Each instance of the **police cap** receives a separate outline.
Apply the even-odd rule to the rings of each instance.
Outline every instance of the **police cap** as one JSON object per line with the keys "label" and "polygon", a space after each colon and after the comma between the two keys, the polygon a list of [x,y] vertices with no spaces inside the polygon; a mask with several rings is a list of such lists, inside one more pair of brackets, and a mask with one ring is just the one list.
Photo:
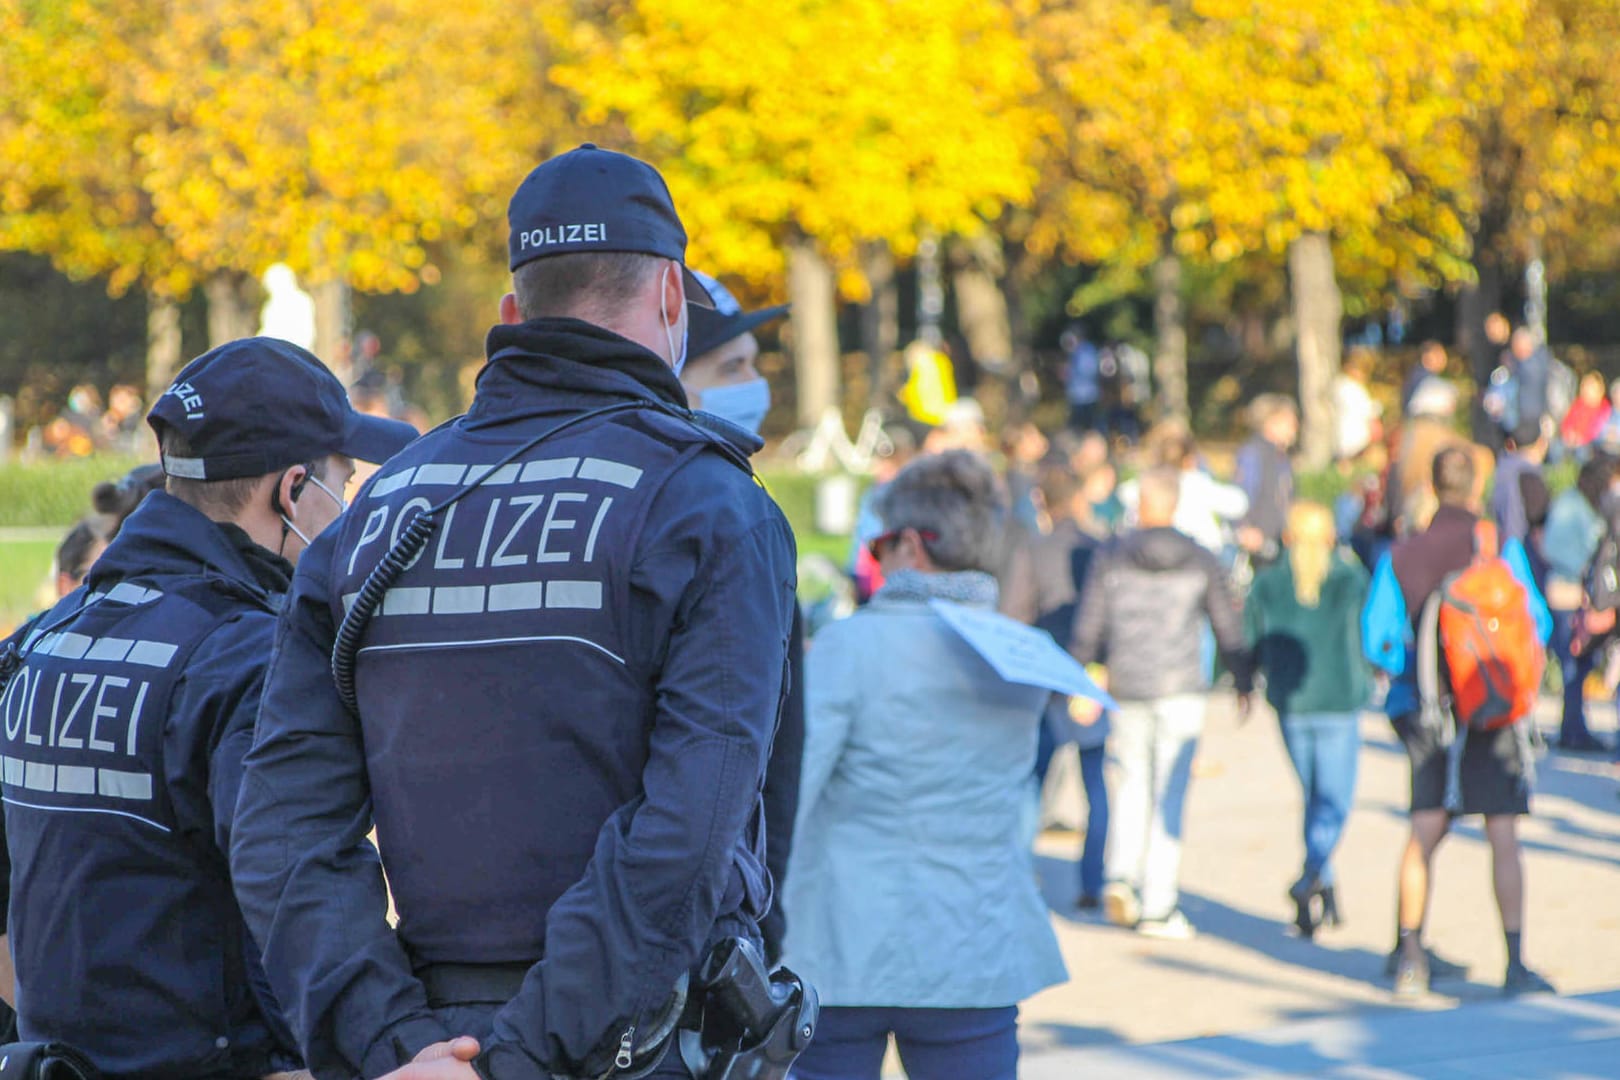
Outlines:
{"label": "police cap", "polygon": [[514,271],[534,259],[556,255],[597,252],[640,253],[673,260],[683,266],[687,301],[704,307],[713,303],[703,285],[684,265],[687,237],[663,178],[651,165],[632,157],[587,143],[538,165],[519,186],[508,207],[510,269]]}
{"label": "police cap", "polygon": [[153,406],[147,420],[161,443],[167,431],[181,435],[193,453],[188,457],[163,456],[163,467],[168,476],[205,481],[255,477],[333,453],[381,464],[416,438],[416,428],[403,422],[361,414],[353,408],[340,381],[313,355],[288,341],[267,337],[252,337],[225,343],[190,362]]}

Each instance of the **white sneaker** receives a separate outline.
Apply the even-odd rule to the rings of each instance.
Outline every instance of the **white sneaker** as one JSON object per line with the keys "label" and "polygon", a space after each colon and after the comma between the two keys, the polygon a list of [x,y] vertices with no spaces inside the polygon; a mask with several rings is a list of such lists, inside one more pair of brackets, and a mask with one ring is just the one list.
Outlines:
{"label": "white sneaker", "polygon": [[1180,909],[1176,909],[1163,919],[1143,920],[1136,925],[1137,932],[1146,937],[1169,940],[1190,940],[1196,937],[1196,930]]}
{"label": "white sneaker", "polygon": [[1140,903],[1134,889],[1127,883],[1120,881],[1106,883],[1102,895],[1103,908],[1108,921],[1117,926],[1129,929],[1136,927],[1140,919]]}

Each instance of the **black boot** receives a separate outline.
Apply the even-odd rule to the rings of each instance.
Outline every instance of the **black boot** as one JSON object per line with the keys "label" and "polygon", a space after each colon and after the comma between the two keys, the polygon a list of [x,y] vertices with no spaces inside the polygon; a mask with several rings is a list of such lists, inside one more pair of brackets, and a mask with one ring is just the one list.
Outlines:
{"label": "black boot", "polygon": [[1321,887],[1319,894],[1322,908],[1321,921],[1336,928],[1342,926],[1343,922],[1337,905],[1335,888],[1332,884]]}

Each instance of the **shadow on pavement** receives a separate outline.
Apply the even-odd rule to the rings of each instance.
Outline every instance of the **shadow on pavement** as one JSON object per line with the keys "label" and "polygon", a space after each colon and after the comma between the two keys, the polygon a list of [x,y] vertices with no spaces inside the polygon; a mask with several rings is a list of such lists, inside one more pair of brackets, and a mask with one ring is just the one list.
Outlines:
{"label": "shadow on pavement", "polygon": [[1620,993],[1578,998],[1538,997],[1444,1012],[1380,1011],[1342,1019],[1323,1019],[1294,1023],[1257,1033],[1048,1056],[1022,1074],[1029,1080],[1083,1075],[1090,1078],[1262,1077],[1266,1076],[1419,1077],[1429,1080],[1541,1076],[1584,1077],[1612,1076],[1620,1041]]}

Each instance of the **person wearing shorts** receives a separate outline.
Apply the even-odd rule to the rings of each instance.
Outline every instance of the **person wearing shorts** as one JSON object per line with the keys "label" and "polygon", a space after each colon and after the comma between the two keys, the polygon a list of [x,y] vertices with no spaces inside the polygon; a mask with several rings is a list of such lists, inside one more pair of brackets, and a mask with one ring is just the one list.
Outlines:
{"label": "person wearing shorts", "polygon": [[[1429,900],[1433,856],[1454,818],[1445,806],[1448,754],[1444,732],[1423,721],[1416,683],[1415,636],[1426,600],[1453,574],[1465,568],[1473,558],[1475,525],[1478,521],[1474,462],[1467,450],[1449,447],[1436,456],[1432,475],[1439,508],[1425,530],[1400,542],[1378,562],[1363,619],[1363,640],[1368,660],[1392,677],[1385,705],[1411,763],[1411,829],[1400,866],[1397,945],[1389,966],[1398,996],[1423,994],[1434,977],[1459,974],[1467,969],[1435,958],[1421,944]],[[1524,964],[1522,957],[1524,869],[1517,833],[1518,818],[1530,812],[1533,771],[1526,718],[1505,729],[1467,734],[1461,765],[1461,816],[1482,815],[1492,852],[1495,898],[1500,912],[1507,955],[1504,994],[1553,991],[1547,980]],[[1522,544],[1510,539],[1502,555],[1529,593],[1541,648],[1551,631],[1551,619],[1533,582]]]}

